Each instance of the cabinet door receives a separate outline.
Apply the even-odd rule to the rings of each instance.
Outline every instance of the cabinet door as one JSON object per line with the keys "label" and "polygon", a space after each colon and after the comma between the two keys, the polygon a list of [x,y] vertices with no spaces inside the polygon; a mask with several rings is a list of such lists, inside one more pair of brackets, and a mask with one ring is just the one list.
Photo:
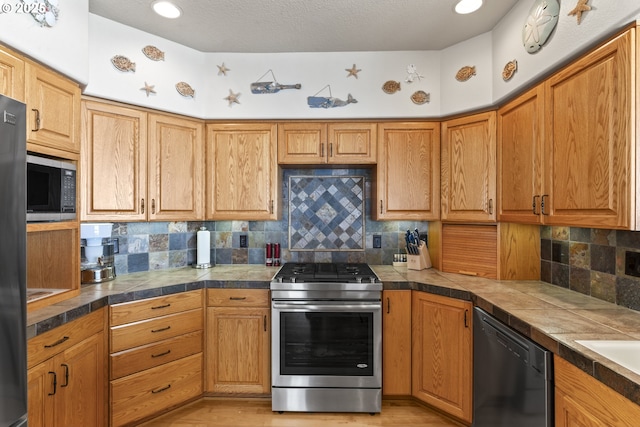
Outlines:
{"label": "cabinet door", "polygon": [[382,320],[383,346],[383,380],[382,387],[383,395],[411,395],[411,290],[384,290],[383,295],[383,316]]}
{"label": "cabinet door", "polygon": [[55,73],[35,64],[27,62],[25,66],[26,92],[26,99],[28,116],[27,125],[27,138],[29,142],[48,147],[76,153],[80,152],[80,98],[81,94],[79,86],[75,83],[62,77]]}
{"label": "cabinet door", "polygon": [[545,132],[545,183],[546,191],[545,204],[546,224],[606,228],[627,228],[635,226],[635,218],[631,217],[634,183],[632,167],[636,160],[632,156],[635,150],[632,140],[636,118],[632,105],[634,97],[632,71],[634,64],[632,53],[632,32],[626,32],[552,76],[545,83],[545,109],[546,113]]}
{"label": "cabinet door", "polygon": [[279,177],[277,165],[276,124],[270,123],[261,123],[253,124],[237,123],[221,125],[215,124],[207,126],[206,159],[206,218],[213,220],[277,220],[279,215],[278,191]]}
{"label": "cabinet door", "polygon": [[269,308],[215,307],[209,307],[207,315],[207,371],[206,390],[215,393],[252,393],[265,394],[270,393],[270,337],[269,312]]}
{"label": "cabinet door", "polygon": [[335,164],[375,164],[377,160],[377,125],[374,123],[336,123],[328,125],[328,163]]}
{"label": "cabinet door", "polygon": [[541,203],[543,176],[542,177],[544,105],[544,85],[539,85],[498,110],[497,117],[497,127],[498,149],[497,155],[498,173],[497,189],[498,193],[498,221],[537,224],[542,223]]}
{"label": "cabinet door", "polygon": [[327,126],[323,123],[287,123],[278,125],[278,163],[283,164],[322,164],[327,163],[327,154],[328,150],[327,137]]}
{"label": "cabinet door", "polygon": [[175,221],[189,221],[202,220],[204,216],[204,154],[203,125],[200,121],[154,114],[149,114],[149,131],[148,196],[150,200],[149,220]]}
{"label": "cabinet door", "polygon": [[83,194],[81,198],[82,205],[81,220],[86,221],[104,220],[111,221],[126,221],[145,220],[149,202],[146,198],[147,156],[147,117],[146,113],[133,109],[90,101],[83,101],[82,106],[83,122],[81,164],[81,175]]}
{"label": "cabinet door", "polygon": [[105,421],[107,396],[105,392],[107,366],[105,348],[105,335],[101,332],[70,348],[54,359],[55,367],[58,374],[58,383],[59,401],[56,405],[56,426],[74,426],[99,427],[105,425]]}
{"label": "cabinet door", "polygon": [[489,112],[469,116],[444,122],[442,126],[442,161],[441,165],[442,183],[442,200],[441,213],[443,221],[471,221],[496,222],[496,112]]}
{"label": "cabinet door", "polygon": [[472,303],[446,297],[415,291],[412,295],[412,317],[413,321],[412,340],[412,395],[417,398],[451,415],[468,423],[472,421]]}
{"label": "cabinet door", "polygon": [[[57,392],[57,374],[54,370],[53,361],[49,360],[29,369],[27,374],[28,388],[28,423],[29,427],[50,427],[54,426],[54,405],[55,395],[54,391]],[[54,378],[56,382],[54,387]]]}
{"label": "cabinet door", "polygon": [[24,84],[24,61],[11,51],[0,46],[0,93],[22,102],[25,102],[24,89],[25,85]]}
{"label": "cabinet door", "polygon": [[375,185],[372,198],[377,197],[372,203],[372,217],[376,220],[436,220],[440,216],[440,127],[438,123],[422,122],[420,123],[381,123],[378,128],[378,158]]}

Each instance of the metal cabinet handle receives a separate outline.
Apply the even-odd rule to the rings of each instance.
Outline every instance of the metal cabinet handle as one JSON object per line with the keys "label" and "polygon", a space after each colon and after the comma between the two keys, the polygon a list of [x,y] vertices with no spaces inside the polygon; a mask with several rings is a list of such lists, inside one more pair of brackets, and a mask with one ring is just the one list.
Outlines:
{"label": "metal cabinet handle", "polygon": [[170,326],[168,326],[163,328],[152,330],[151,331],[152,333],[156,333],[168,330],[172,327]]}
{"label": "metal cabinet handle", "polygon": [[391,313],[390,312],[390,298],[387,298],[387,314]]}
{"label": "metal cabinet handle", "polygon": [[155,214],[156,212],[155,199],[152,199],[152,204],[151,206],[152,212],[150,213]]}
{"label": "metal cabinet handle", "polygon": [[68,336],[64,336],[64,337],[60,339],[52,344],[50,344],[44,345],[44,348],[51,348],[61,344],[68,340],[69,340],[69,338]]}
{"label": "metal cabinet handle", "polygon": [[273,214],[274,212],[274,201],[272,200],[270,200],[270,213]]}
{"label": "metal cabinet handle", "polygon": [[489,199],[488,210],[489,210],[489,214],[492,215],[493,215],[493,199]]}
{"label": "metal cabinet handle", "polygon": [[320,143],[320,157],[324,157],[324,143]]}
{"label": "metal cabinet handle", "polygon": [[465,328],[467,328],[469,327],[468,322],[468,311],[469,310],[465,309],[464,314],[464,324]]}
{"label": "metal cabinet handle", "polygon": [[541,200],[541,211],[542,215],[549,215],[548,212],[545,211],[546,203],[546,198],[549,196],[547,195],[542,195]]}
{"label": "metal cabinet handle", "polygon": [[329,157],[333,157],[333,143],[329,143],[329,153],[330,151]]}
{"label": "metal cabinet handle", "polygon": [[380,200],[380,214],[383,214],[383,202],[384,201]]}
{"label": "metal cabinet handle", "polygon": [[152,353],[151,358],[155,358],[160,357],[167,355],[171,353],[171,350],[168,350],[162,353],[157,354],[153,354]]}
{"label": "metal cabinet handle", "polygon": [[67,387],[69,384],[69,366],[66,364],[61,364],[61,366],[65,368],[65,383],[60,386],[62,387]]}
{"label": "metal cabinet handle", "polygon": [[167,390],[171,388],[171,385],[169,384],[166,386],[156,390],[154,390],[150,391],[154,394],[156,394]]}
{"label": "metal cabinet handle", "polygon": [[536,211],[537,205],[537,199],[541,196],[537,195],[535,195],[533,196],[532,207],[532,211],[534,215],[541,215],[539,214],[541,213]]}
{"label": "metal cabinet handle", "polygon": [[141,200],[141,213],[144,214],[145,212],[145,200],[143,197]]}
{"label": "metal cabinet handle", "polygon": [[47,394],[50,396],[52,396],[56,394],[57,386],[57,376],[55,372],[51,371],[50,371],[47,373],[53,375],[53,379],[52,383],[53,387],[53,392]]}
{"label": "metal cabinet handle", "polygon": [[171,306],[171,303],[167,303],[167,304],[156,306],[151,307],[152,310],[161,309],[166,308]]}
{"label": "metal cabinet handle", "polygon": [[31,109],[36,113],[35,118],[35,125],[36,125],[35,129],[32,129],[33,132],[36,132],[40,130],[40,126],[41,122],[40,117],[40,113],[38,109]]}
{"label": "metal cabinet handle", "polygon": [[267,317],[268,316],[264,315],[263,320],[263,326],[265,333],[267,330]]}

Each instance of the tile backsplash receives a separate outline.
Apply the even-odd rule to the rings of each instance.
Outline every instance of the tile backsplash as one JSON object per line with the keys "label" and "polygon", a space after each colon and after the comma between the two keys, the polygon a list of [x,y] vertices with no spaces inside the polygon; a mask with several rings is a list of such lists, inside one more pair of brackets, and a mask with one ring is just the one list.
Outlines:
{"label": "tile backsplash", "polygon": [[[281,262],[366,262],[372,264],[392,264],[394,254],[404,251],[404,236],[407,229],[420,229],[422,234],[427,234],[428,222],[402,221],[372,221],[371,216],[371,191],[372,169],[285,169],[282,184],[282,213],[280,221],[133,222],[129,223],[114,223],[112,236],[119,240],[119,252],[115,257],[117,275],[135,272],[183,267],[196,263],[196,233],[201,226],[205,226],[211,233],[211,262],[217,264],[265,264],[265,243],[281,243]],[[303,229],[306,233],[316,227],[324,229],[323,234],[334,243],[332,248],[322,247],[314,251],[307,245],[297,245],[302,250],[293,250],[289,247],[290,211],[294,212],[292,229]],[[314,212],[303,220],[299,213],[313,205],[309,202],[301,202],[299,197],[313,194],[317,190],[314,196],[323,201],[322,205],[323,212]],[[382,248],[373,248],[373,235],[381,235]],[[334,235],[326,228],[331,222],[336,224],[341,235]],[[248,248],[240,248],[240,235],[247,235]],[[357,206],[357,202],[363,198],[357,192],[364,190],[364,206]],[[290,191],[291,181],[305,186]],[[359,212],[364,218],[356,218]],[[345,197],[338,197],[341,191]],[[334,194],[324,194],[325,190]]]}
{"label": "tile backsplash", "polygon": [[541,231],[541,280],[635,310],[640,310],[640,278],[625,275],[625,251],[640,252],[640,233],[629,231],[551,226],[542,226]]}

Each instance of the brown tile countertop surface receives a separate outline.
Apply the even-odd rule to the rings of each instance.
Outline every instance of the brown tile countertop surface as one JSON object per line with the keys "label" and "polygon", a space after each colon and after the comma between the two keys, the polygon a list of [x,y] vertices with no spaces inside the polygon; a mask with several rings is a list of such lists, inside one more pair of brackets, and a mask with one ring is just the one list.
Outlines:
{"label": "brown tile countertop surface", "polygon": [[[575,340],[640,340],[640,312],[628,309],[546,283],[537,281],[501,281],[441,272],[433,269],[417,271],[391,266],[371,266],[384,284],[384,289],[413,289],[471,301],[521,333],[565,359],[634,402],[640,405],[640,376],[579,344]],[[29,313],[27,317],[28,337],[32,337],[108,305],[203,288],[245,288],[266,289],[277,268],[251,265],[223,265],[204,270],[188,268],[128,274],[105,284],[83,285],[81,295]]]}

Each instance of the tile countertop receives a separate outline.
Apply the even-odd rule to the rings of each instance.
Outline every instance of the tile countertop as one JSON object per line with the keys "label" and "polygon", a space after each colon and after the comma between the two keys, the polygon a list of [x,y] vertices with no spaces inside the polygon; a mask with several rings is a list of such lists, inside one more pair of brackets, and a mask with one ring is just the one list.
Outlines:
{"label": "tile countertop", "polygon": [[[621,366],[576,343],[575,340],[640,340],[640,312],[628,309],[546,283],[537,281],[502,281],[442,272],[432,269],[417,271],[391,266],[371,266],[384,284],[384,289],[413,289],[470,301],[521,333],[560,356],[636,403],[640,405],[640,375]],[[27,333],[29,338],[108,305],[202,288],[249,288],[266,289],[277,268],[257,265],[224,265],[206,269],[185,268],[128,274],[105,284],[83,285],[81,295],[27,314]]]}

